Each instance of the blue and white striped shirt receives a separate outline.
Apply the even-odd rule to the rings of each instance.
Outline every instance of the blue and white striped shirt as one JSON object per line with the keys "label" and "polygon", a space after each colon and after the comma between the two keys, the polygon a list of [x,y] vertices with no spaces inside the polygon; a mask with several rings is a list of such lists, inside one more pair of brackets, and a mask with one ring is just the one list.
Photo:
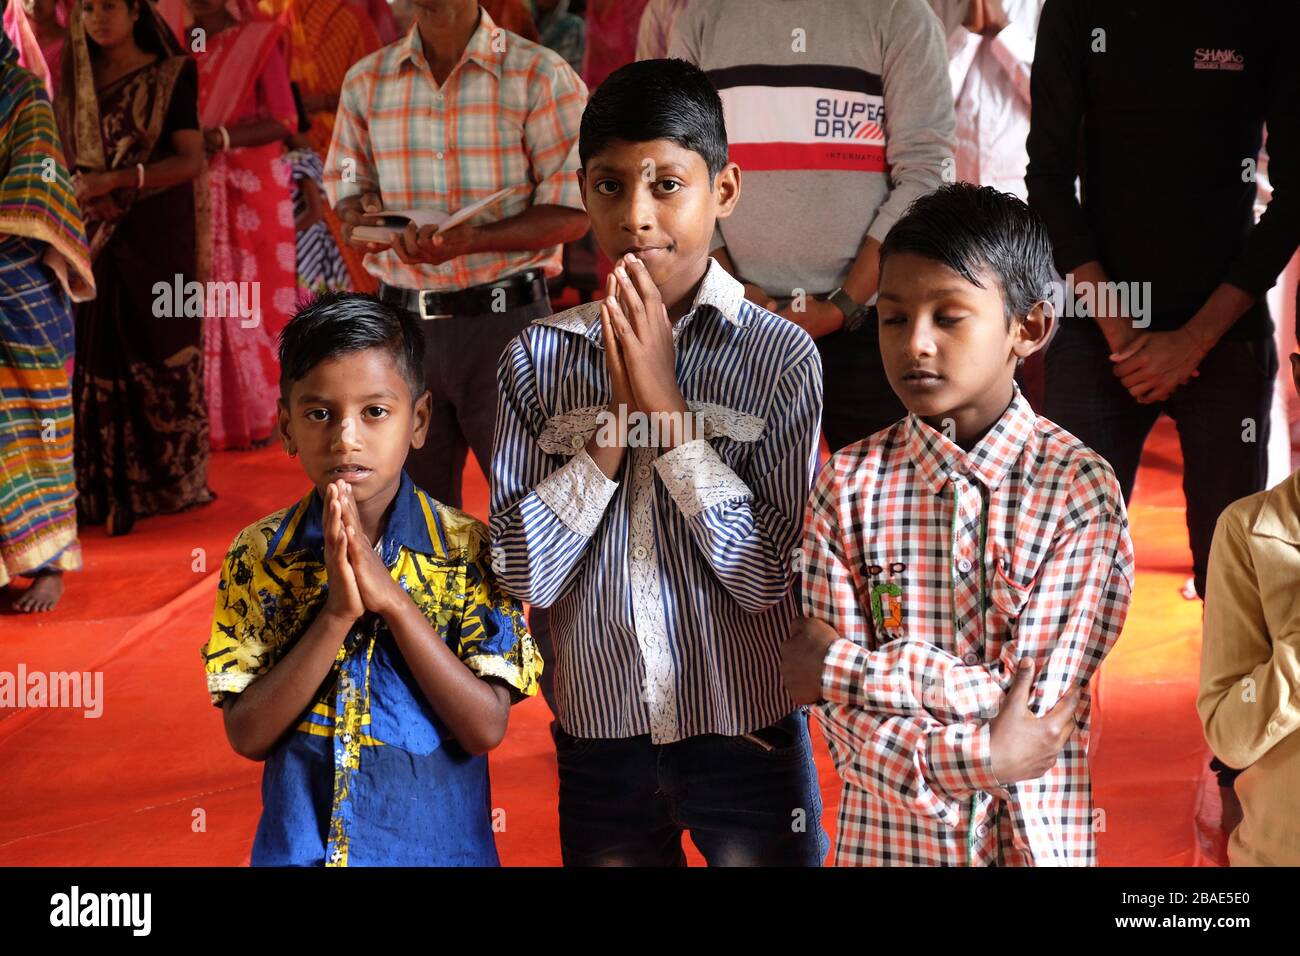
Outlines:
{"label": "blue and white striped shirt", "polygon": [[618,481],[607,479],[583,448],[611,399],[597,301],[536,320],[502,354],[491,494],[493,569],[502,587],[524,601],[553,608],[557,718],[574,736],[608,738],[649,734],[656,744],[707,733],[738,735],[768,725],[795,709],[780,680],[778,648],[798,610],[792,591],[804,508],[816,462],[822,395],[821,359],[810,337],[797,326],[743,299],[743,286],[712,260],[691,310],[674,327],[677,378],[685,401],[704,423],[704,436],[659,455],[656,448],[629,448]]}

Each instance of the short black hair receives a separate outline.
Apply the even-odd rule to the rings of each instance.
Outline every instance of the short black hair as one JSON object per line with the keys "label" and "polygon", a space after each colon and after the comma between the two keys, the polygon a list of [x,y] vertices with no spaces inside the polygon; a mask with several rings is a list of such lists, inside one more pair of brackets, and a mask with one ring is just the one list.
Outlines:
{"label": "short black hair", "polygon": [[1024,317],[1038,301],[1050,298],[1050,287],[1054,277],[1052,248],[1044,224],[1022,199],[991,187],[958,182],[946,185],[915,200],[888,232],[880,250],[880,267],[891,254],[907,252],[940,262],[971,283],[984,288],[980,276],[990,272],[1000,284],[1008,326],[1015,319]]}
{"label": "short black hair", "polygon": [[665,138],[701,155],[708,169],[710,184],[728,162],[727,136],[721,99],[703,71],[683,59],[669,58],[637,61],[624,65],[609,75],[592,95],[582,115],[579,140],[579,156],[583,168],[614,139],[637,143]]}
{"label": "short black hair", "polygon": [[370,294],[355,292],[333,292],[318,296],[303,305],[280,333],[279,346],[281,400],[288,404],[292,384],[304,377],[323,360],[346,353],[380,347],[389,353],[410,390],[413,404],[425,391],[424,365],[425,341],[419,322],[411,313],[384,302]]}

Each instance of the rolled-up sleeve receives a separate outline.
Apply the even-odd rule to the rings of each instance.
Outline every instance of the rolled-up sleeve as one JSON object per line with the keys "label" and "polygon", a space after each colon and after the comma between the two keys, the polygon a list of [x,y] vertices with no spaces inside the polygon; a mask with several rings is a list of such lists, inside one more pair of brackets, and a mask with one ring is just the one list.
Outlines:
{"label": "rolled-up sleeve", "polygon": [[913,201],[941,186],[946,162],[951,167],[955,122],[952,90],[948,70],[947,45],[941,24],[929,9],[920,5],[895,4],[890,15],[891,21],[883,33],[887,38],[883,59],[882,80],[885,105],[886,153],[892,188],[868,229],[868,237],[881,241]]}
{"label": "rolled-up sleeve", "polygon": [[532,205],[549,204],[584,210],[576,174],[579,167],[578,142],[580,122],[587,100],[587,90],[582,80],[557,54],[540,62],[530,86],[530,111],[524,122],[524,146],[529,158],[532,179],[535,184],[532,197]]}

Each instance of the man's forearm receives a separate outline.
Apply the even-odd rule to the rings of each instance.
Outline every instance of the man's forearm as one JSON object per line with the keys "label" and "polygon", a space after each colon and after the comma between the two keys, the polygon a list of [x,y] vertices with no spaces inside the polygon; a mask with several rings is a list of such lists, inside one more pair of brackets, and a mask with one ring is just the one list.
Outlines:
{"label": "man's forearm", "polygon": [[[1123,314],[1110,315],[1098,310],[1092,317],[1102,332],[1113,352],[1120,352],[1138,336],[1139,332],[1133,325],[1131,317]],[[1089,288],[1095,292],[1103,288],[1103,284],[1109,280],[1100,262],[1095,259],[1075,267],[1072,271],[1074,289]],[[1109,297],[1093,293],[1090,297],[1092,302],[1099,304],[1108,301]]]}
{"label": "man's forearm", "polygon": [[878,287],[880,262],[879,258],[880,242],[872,237],[866,237],[842,285],[845,292],[856,302],[864,305],[876,292]]}
{"label": "man's forearm", "polygon": [[1184,326],[1185,331],[1194,339],[1202,353],[1208,353],[1224,334],[1254,303],[1254,297],[1240,288],[1228,283],[1221,283],[1211,294],[1201,308]]}
{"label": "man's forearm", "polygon": [[533,205],[516,215],[475,228],[476,241],[471,252],[505,252],[538,250],[577,240],[587,232],[590,224],[585,212],[567,207],[550,204]]}

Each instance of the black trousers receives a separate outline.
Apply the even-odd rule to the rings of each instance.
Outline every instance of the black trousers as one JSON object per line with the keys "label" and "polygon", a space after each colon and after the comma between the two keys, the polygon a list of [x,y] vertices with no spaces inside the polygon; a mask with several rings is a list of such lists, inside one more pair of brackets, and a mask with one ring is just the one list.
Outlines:
{"label": "black trousers", "polygon": [[1273,385],[1279,366],[1273,337],[1220,340],[1203,359],[1198,374],[1161,403],[1139,404],[1114,374],[1108,343],[1093,321],[1086,318],[1064,318],[1047,354],[1045,415],[1103,456],[1114,469],[1126,502],[1130,501],[1145,440],[1162,411],[1176,423],[1184,462],[1183,487],[1196,593],[1204,596],[1209,551],[1217,519],[1227,504],[1264,489],[1267,477],[1267,453]]}

